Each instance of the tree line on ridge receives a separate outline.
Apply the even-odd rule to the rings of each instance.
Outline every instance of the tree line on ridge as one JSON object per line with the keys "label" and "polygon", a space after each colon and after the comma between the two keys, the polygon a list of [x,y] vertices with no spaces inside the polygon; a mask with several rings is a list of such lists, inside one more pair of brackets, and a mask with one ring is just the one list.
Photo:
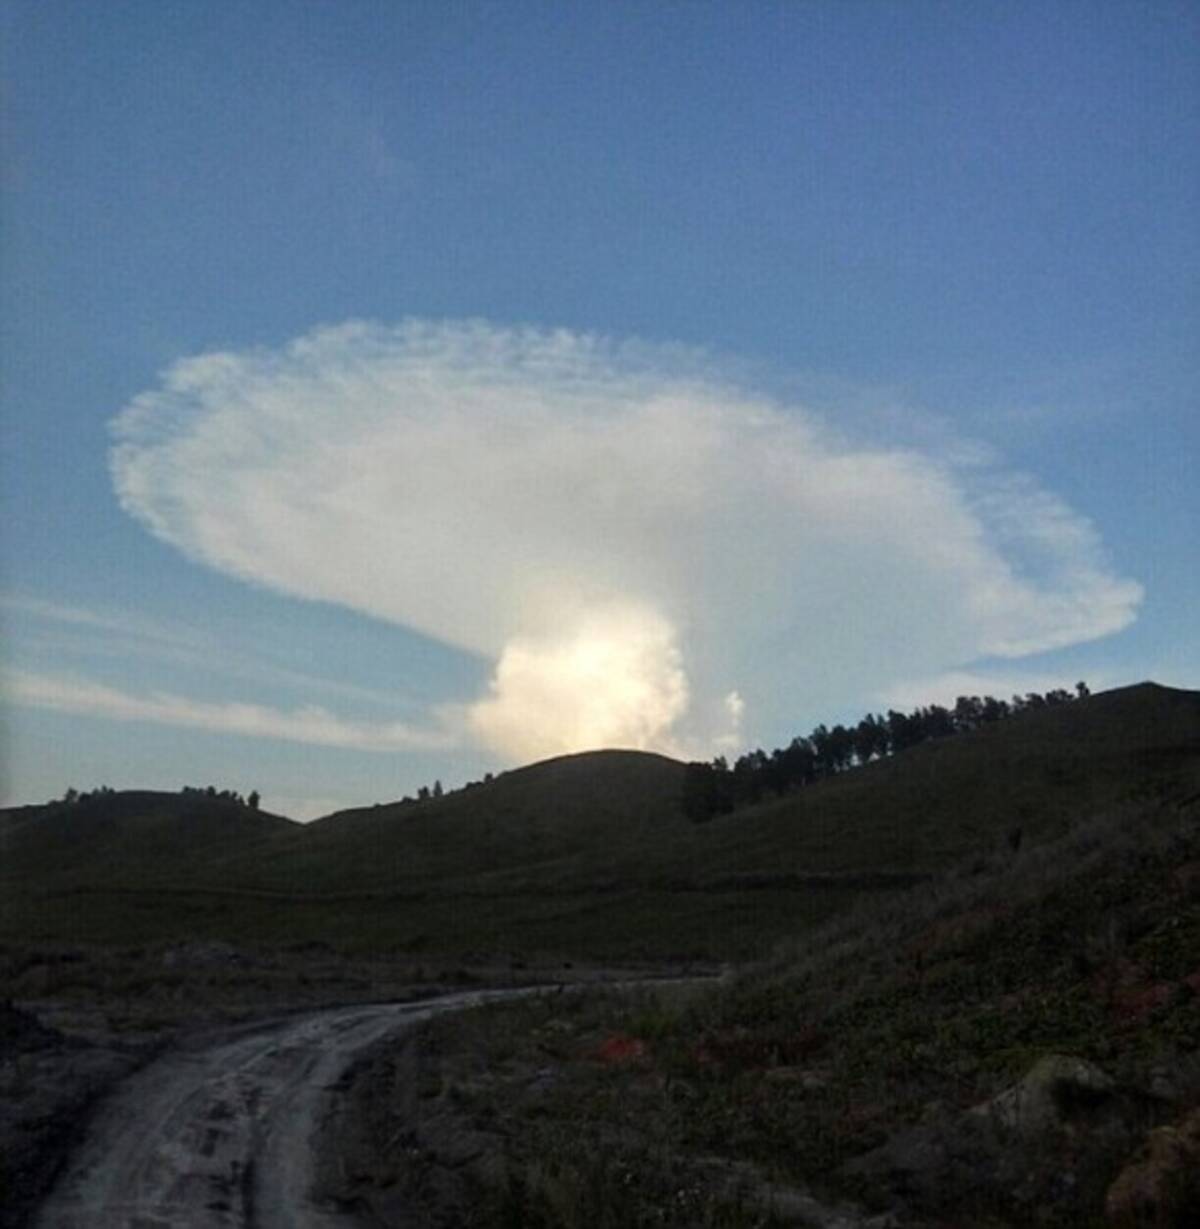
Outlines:
{"label": "tree line on ridge", "polygon": [[886,715],[868,713],[855,726],[819,724],[808,736],[798,736],[787,746],[768,753],[760,749],[741,755],[731,767],[723,755],[709,762],[689,762],[684,775],[682,802],[685,815],[698,823],[761,801],[768,793],[780,796],[818,781],[931,740],[975,730],[1027,711],[1064,704],[1091,694],[1085,682],[1079,682],[1074,693],[1060,689],[1014,697],[1009,702],[989,696],[960,696],[952,709],[938,704],[920,707],[909,713],[889,710]]}
{"label": "tree line on ridge", "polygon": [[[202,797],[232,803],[253,810],[259,809],[261,797],[257,790],[253,790],[244,798],[238,791],[231,789],[217,790],[216,786],[196,787],[184,785],[179,792],[183,796]],[[52,799],[50,804],[57,802],[70,806],[85,805],[113,795],[117,792],[109,785],[102,785],[91,791],[80,791],[73,787],[69,787],[60,800]]]}

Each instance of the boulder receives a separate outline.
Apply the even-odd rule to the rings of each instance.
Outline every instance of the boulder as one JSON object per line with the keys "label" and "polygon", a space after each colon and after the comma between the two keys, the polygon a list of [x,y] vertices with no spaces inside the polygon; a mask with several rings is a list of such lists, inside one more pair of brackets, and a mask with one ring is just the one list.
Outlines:
{"label": "boulder", "polygon": [[1151,1130],[1138,1152],[1112,1183],[1106,1195],[1105,1210],[1108,1223],[1115,1229],[1185,1229],[1200,1223],[1200,1108],[1196,1108],[1176,1123]]}
{"label": "boulder", "polygon": [[1122,1157],[1138,1137],[1125,1121],[1139,1107],[1106,1073],[1083,1059],[1051,1054],[1039,1060],[1020,1081],[989,1100],[966,1111],[932,1104],[921,1122],[894,1132],[884,1144],[842,1165],[841,1174],[860,1183],[877,1199],[907,1208],[909,1212],[946,1215],[963,1206],[1007,1208],[1012,1214],[1029,1217],[1019,1223],[1068,1223],[1091,1199],[1098,1203],[1112,1172],[1111,1156]]}
{"label": "boulder", "polygon": [[1059,1129],[1091,1116],[1093,1111],[1109,1102],[1116,1089],[1115,1081],[1096,1066],[1080,1058],[1060,1055],[1047,1055],[1038,1061],[1017,1084],[969,1112],[975,1116],[988,1119],[1007,1130],[1022,1136],[1035,1136]]}

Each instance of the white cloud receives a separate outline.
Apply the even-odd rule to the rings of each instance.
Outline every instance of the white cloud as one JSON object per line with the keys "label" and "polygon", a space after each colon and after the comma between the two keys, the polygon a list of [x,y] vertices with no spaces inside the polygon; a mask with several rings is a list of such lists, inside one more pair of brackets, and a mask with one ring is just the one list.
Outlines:
{"label": "white cloud", "polygon": [[250,737],[270,738],[315,745],[381,752],[443,749],[455,745],[458,736],[449,728],[422,729],[398,722],[370,722],[347,720],[315,705],[289,710],[242,702],[204,702],[164,692],[138,694],[83,679],[12,670],[4,676],[5,696],[11,702],[54,711],[125,721],[149,722]]}
{"label": "white cloud", "polygon": [[844,440],[813,412],[734,388],[699,356],[559,331],[508,330],[481,323],[407,323],[393,328],[357,323],[318,330],[277,351],[209,354],[179,362],[116,419],[112,471],[122,505],[159,537],[214,568],[295,596],[332,602],[408,627],[494,660],[491,689],[465,714],[468,727],[501,754],[525,757],[603,743],[670,749],[725,737],[735,712],[721,701],[735,688],[751,722],[778,711],[821,711],[910,678],[932,676],[988,656],[1018,657],[1106,635],[1132,622],[1142,590],[1111,572],[1092,525],[1029,479],[931,450]]}
{"label": "white cloud", "polygon": [[514,759],[527,760],[586,747],[663,748],[670,745],[672,728],[688,709],[688,689],[673,628],[659,615],[633,607],[591,611],[563,637],[518,638],[505,645],[488,695],[468,709],[467,723],[485,744]]}

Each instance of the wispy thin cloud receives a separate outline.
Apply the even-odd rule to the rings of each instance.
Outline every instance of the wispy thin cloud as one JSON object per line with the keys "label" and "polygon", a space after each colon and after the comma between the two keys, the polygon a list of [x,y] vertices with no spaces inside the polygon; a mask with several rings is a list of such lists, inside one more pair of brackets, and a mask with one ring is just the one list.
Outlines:
{"label": "wispy thin cloud", "polygon": [[661,749],[728,740],[731,715],[721,699],[736,689],[750,730],[771,710],[810,711],[994,657],[1018,658],[1110,634],[1134,620],[1141,586],[1113,572],[1093,525],[1051,492],[969,450],[942,454],[927,441],[846,440],[815,412],[742,387],[705,356],[567,332],[411,321],[396,327],[356,323],[316,330],[281,349],[207,354],[179,362],[115,420],[112,472],[121,504],[154,534],[211,567],[291,595],[337,603],[486,656],[496,664],[491,686],[465,717],[477,737],[501,755],[530,755],[604,742]]}
{"label": "wispy thin cloud", "polygon": [[29,645],[82,658],[126,658],[169,662],[175,665],[200,668],[208,675],[218,674],[224,678],[318,693],[395,709],[397,692],[331,678],[273,663],[262,654],[234,647],[201,629],[183,623],[154,620],[127,611],[99,610],[22,594],[0,595],[0,610],[27,617],[58,631],[41,634],[28,640]]}
{"label": "wispy thin cloud", "polygon": [[399,722],[372,722],[346,719],[317,706],[283,709],[241,701],[206,702],[162,691],[135,693],[85,679],[13,670],[0,677],[9,702],[48,710],[120,721],[143,722],[204,730],[219,734],[272,739],[322,746],[384,753],[419,750],[444,750],[461,741],[453,728],[422,728]]}
{"label": "wispy thin cloud", "polygon": [[419,178],[415,164],[410,160],[400,156],[378,127],[368,126],[362,133],[361,144],[366,164],[376,179],[388,188],[397,191],[414,188]]}
{"label": "wispy thin cloud", "polygon": [[101,611],[24,594],[0,594],[0,610],[44,621],[137,640],[145,644],[166,645],[172,648],[202,648],[205,643],[204,637],[194,629],[163,624],[139,615],[123,612]]}

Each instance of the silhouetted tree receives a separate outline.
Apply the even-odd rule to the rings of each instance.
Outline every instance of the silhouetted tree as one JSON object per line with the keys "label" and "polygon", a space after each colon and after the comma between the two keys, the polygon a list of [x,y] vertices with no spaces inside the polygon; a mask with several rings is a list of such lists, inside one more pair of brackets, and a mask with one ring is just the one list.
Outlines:
{"label": "silhouetted tree", "polygon": [[969,732],[1031,709],[1063,704],[1090,694],[1085,683],[1078,683],[1075,696],[1062,689],[1013,697],[1011,703],[988,696],[959,696],[952,711],[938,704],[917,708],[909,714],[890,709],[886,716],[867,714],[854,727],[818,725],[807,738],[798,736],[785,748],[766,753],[761,748],[738,757],[731,771],[723,756],[709,764],[693,763],[685,770],[683,806],[686,814],[698,821],[740,806],[757,804],[768,789],[779,795],[875,759],[899,753],[926,741]]}
{"label": "silhouetted tree", "polygon": [[881,758],[887,754],[889,744],[887,727],[883,719],[872,714],[867,714],[857,725],[854,732],[854,751],[859,762],[864,764],[876,758]]}
{"label": "silhouetted tree", "polygon": [[887,719],[891,746],[893,753],[897,753],[917,744],[920,740],[919,722],[906,714],[893,710],[888,710]]}
{"label": "silhouetted tree", "polygon": [[852,731],[844,725],[839,723],[834,726],[830,733],[830,753],[833,771],[838,772],[844,771],[852,765],[854,750],[854,737]]}
{"label": "silhouetted tree", "polygon": [[790,764],[790,777],[794,785],[807,785],[815,782],[818,776],[817,758],[811,739],[804,737],[795,737],[790,744],[786,753]]}
{"label": "silhouetted tree", "polygon": [[765,785],[765,767],[768,761],[766,754],[760,748],[739,758],[734,764],[732,772],[732,794],[738,804],[747,803],[752,805],[760,801]]}

